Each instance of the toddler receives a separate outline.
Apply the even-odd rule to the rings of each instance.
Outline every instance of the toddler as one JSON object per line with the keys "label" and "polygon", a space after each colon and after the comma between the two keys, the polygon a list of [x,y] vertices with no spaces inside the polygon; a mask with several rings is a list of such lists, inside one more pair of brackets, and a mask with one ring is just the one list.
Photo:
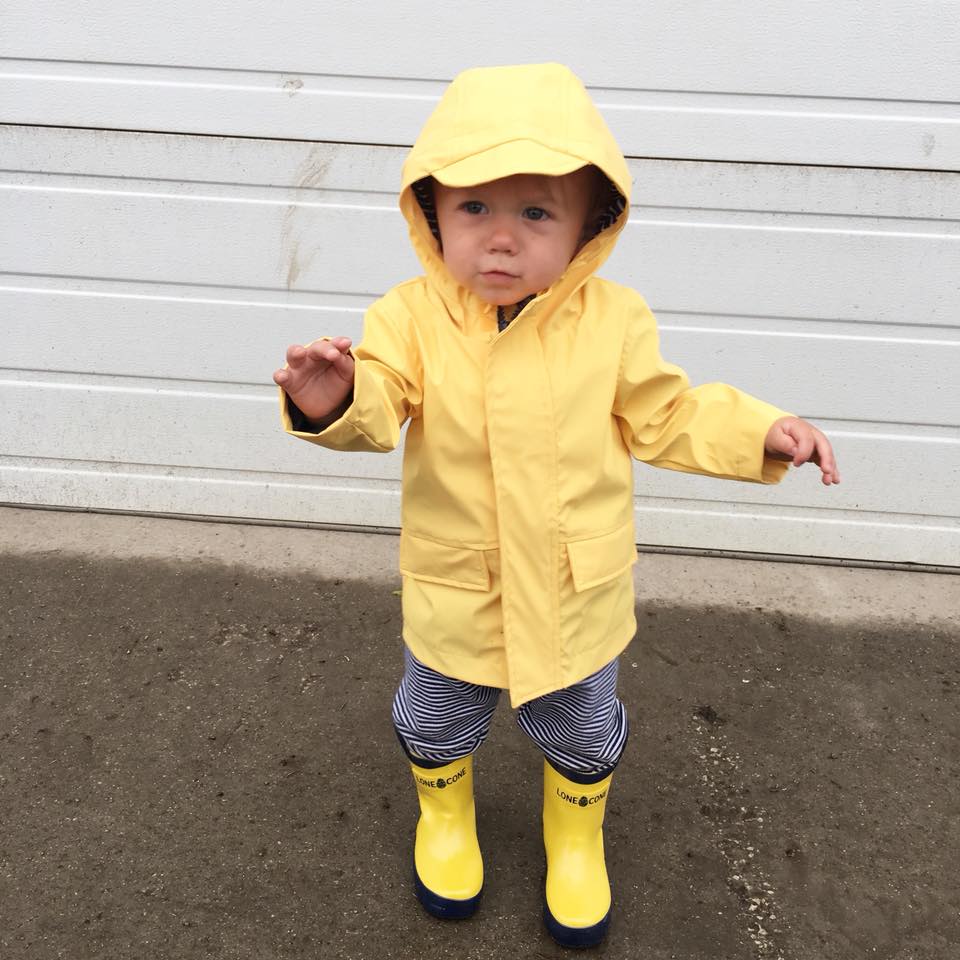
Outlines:
{"label": "toddler", "polygon": [[792,463],[818,462],[824,485],[840,482],[830,443],[814,426],[722,383],[691,387],[683,371],[660,358],[655,320],[639,293],[595,276],[627,221],[631,183],[624,157],[579,80],[563,66],[550,64],[468,70],[452,81],[405,161],[399,202],[425,275],[399,284],[369,308],[360,346],[338,336],[288,348],[285,368],[276,371],[285,428],[294,435],[340,451],[390,451],[406,421],[400,552],[405,670],[394,701],[393,724],[411,764],[420,806],[414,853],[416,895],[432,915],[463,919],[477,908],[484,879],[475,826],[472,756],[485,739],[500,692],[507,689],[520,725],[544,753],[543,836],[547,861],[544,918],[551,935],[564,946],[591,946],[604,938],[612,906],[601,835],[605,804],[628,734],[626,712],[617,695],[617,658],[636,632],[631,565],[636,561],[631,456],[656,466],[743,481],[776,483]]}

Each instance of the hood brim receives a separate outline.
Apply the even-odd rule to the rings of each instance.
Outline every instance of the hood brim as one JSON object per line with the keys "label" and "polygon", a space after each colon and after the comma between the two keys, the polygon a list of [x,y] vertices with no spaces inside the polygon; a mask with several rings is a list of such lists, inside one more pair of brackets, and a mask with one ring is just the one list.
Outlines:
{"label": "hood brim", "polygon": [[499,144],[438,169],[431,171],[431,175],[442,184],[449,187],[468,187],[519,174],[534,174],[552,176],[563,176],[588,165],[589,161],[545,146],[537,141],[520,139]]}

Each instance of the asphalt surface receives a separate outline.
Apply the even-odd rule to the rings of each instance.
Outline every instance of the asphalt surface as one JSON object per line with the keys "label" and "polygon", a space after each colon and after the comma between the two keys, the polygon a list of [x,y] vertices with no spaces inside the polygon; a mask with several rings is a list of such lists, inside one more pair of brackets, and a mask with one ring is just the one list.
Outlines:
{"label": "asphalt surface", "polygon": [[[425,915],[411,894],[411,844],[416,815],[414,786],[390,726],[388,710],[401,665],[398,578],[333,577],[328,534],[298,530],[325,553],[324,576],[209,558],[136,556],[136,549],[63,550],[54,536],[24,551],[10,535],[0,549],[0,958],[24,958],[550,958],[564,955],[541,928],[543,859],[539,825],[541,759],[519,731],[505,702],[476,764],[479,828],[486,866],[485,899],[471,921],[444,924]],[[621,695],[628,705],[633,735],[611,791],[605,835],[616,909],[607,943],[591,953],[603,957],[954,960],[960,943],[960,633],[959,577],[898,573],[884,579],[881,617],[788,614],[769,603],[701,604],[645,597],[638,602],[639,631],[621,664]],[[892,585],[903,595],[936,589],[944,602],[936,618],[896,617]],[[869,607],[872,571],[847,571],[848,595]]]}

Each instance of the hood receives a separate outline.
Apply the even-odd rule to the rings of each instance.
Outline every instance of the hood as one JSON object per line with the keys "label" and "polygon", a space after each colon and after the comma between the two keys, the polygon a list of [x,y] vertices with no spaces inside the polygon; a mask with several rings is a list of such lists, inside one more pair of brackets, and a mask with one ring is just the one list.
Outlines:
{"label": "hood", "polygon": [[630,193],[630,176],[622,153],[578,77],[559,63],[470,69],[455,78],[428,119],[404,163],[399,205],[408,224],[412,244],[433,287],[439,292],[454,319],[461,323],[466,312],[493,310],[456,282],[444,266],[437,235],[428,176],[450,186],[467,186],[520,173],[562,175],[589,164],[598,167],[610,183],[610,202],[598,218],[593,238],[582,247],[560,279],[534,299],[557,304],[567,299],[596,271],[610,253],[627,219]]}

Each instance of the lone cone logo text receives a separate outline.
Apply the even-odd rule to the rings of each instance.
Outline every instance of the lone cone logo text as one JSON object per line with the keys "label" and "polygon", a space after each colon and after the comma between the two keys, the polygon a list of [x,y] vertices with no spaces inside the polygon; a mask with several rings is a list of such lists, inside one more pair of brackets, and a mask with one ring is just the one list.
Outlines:
{"label": "lone cone logo text", "polygon": [[452,776],[445,778],[441,777],[437,777],[433,779],[428,779],[418,774],[416,776],[417,783],[430,788],[443,789],[455,783],[465,776],[466,772],[466,766]]}

